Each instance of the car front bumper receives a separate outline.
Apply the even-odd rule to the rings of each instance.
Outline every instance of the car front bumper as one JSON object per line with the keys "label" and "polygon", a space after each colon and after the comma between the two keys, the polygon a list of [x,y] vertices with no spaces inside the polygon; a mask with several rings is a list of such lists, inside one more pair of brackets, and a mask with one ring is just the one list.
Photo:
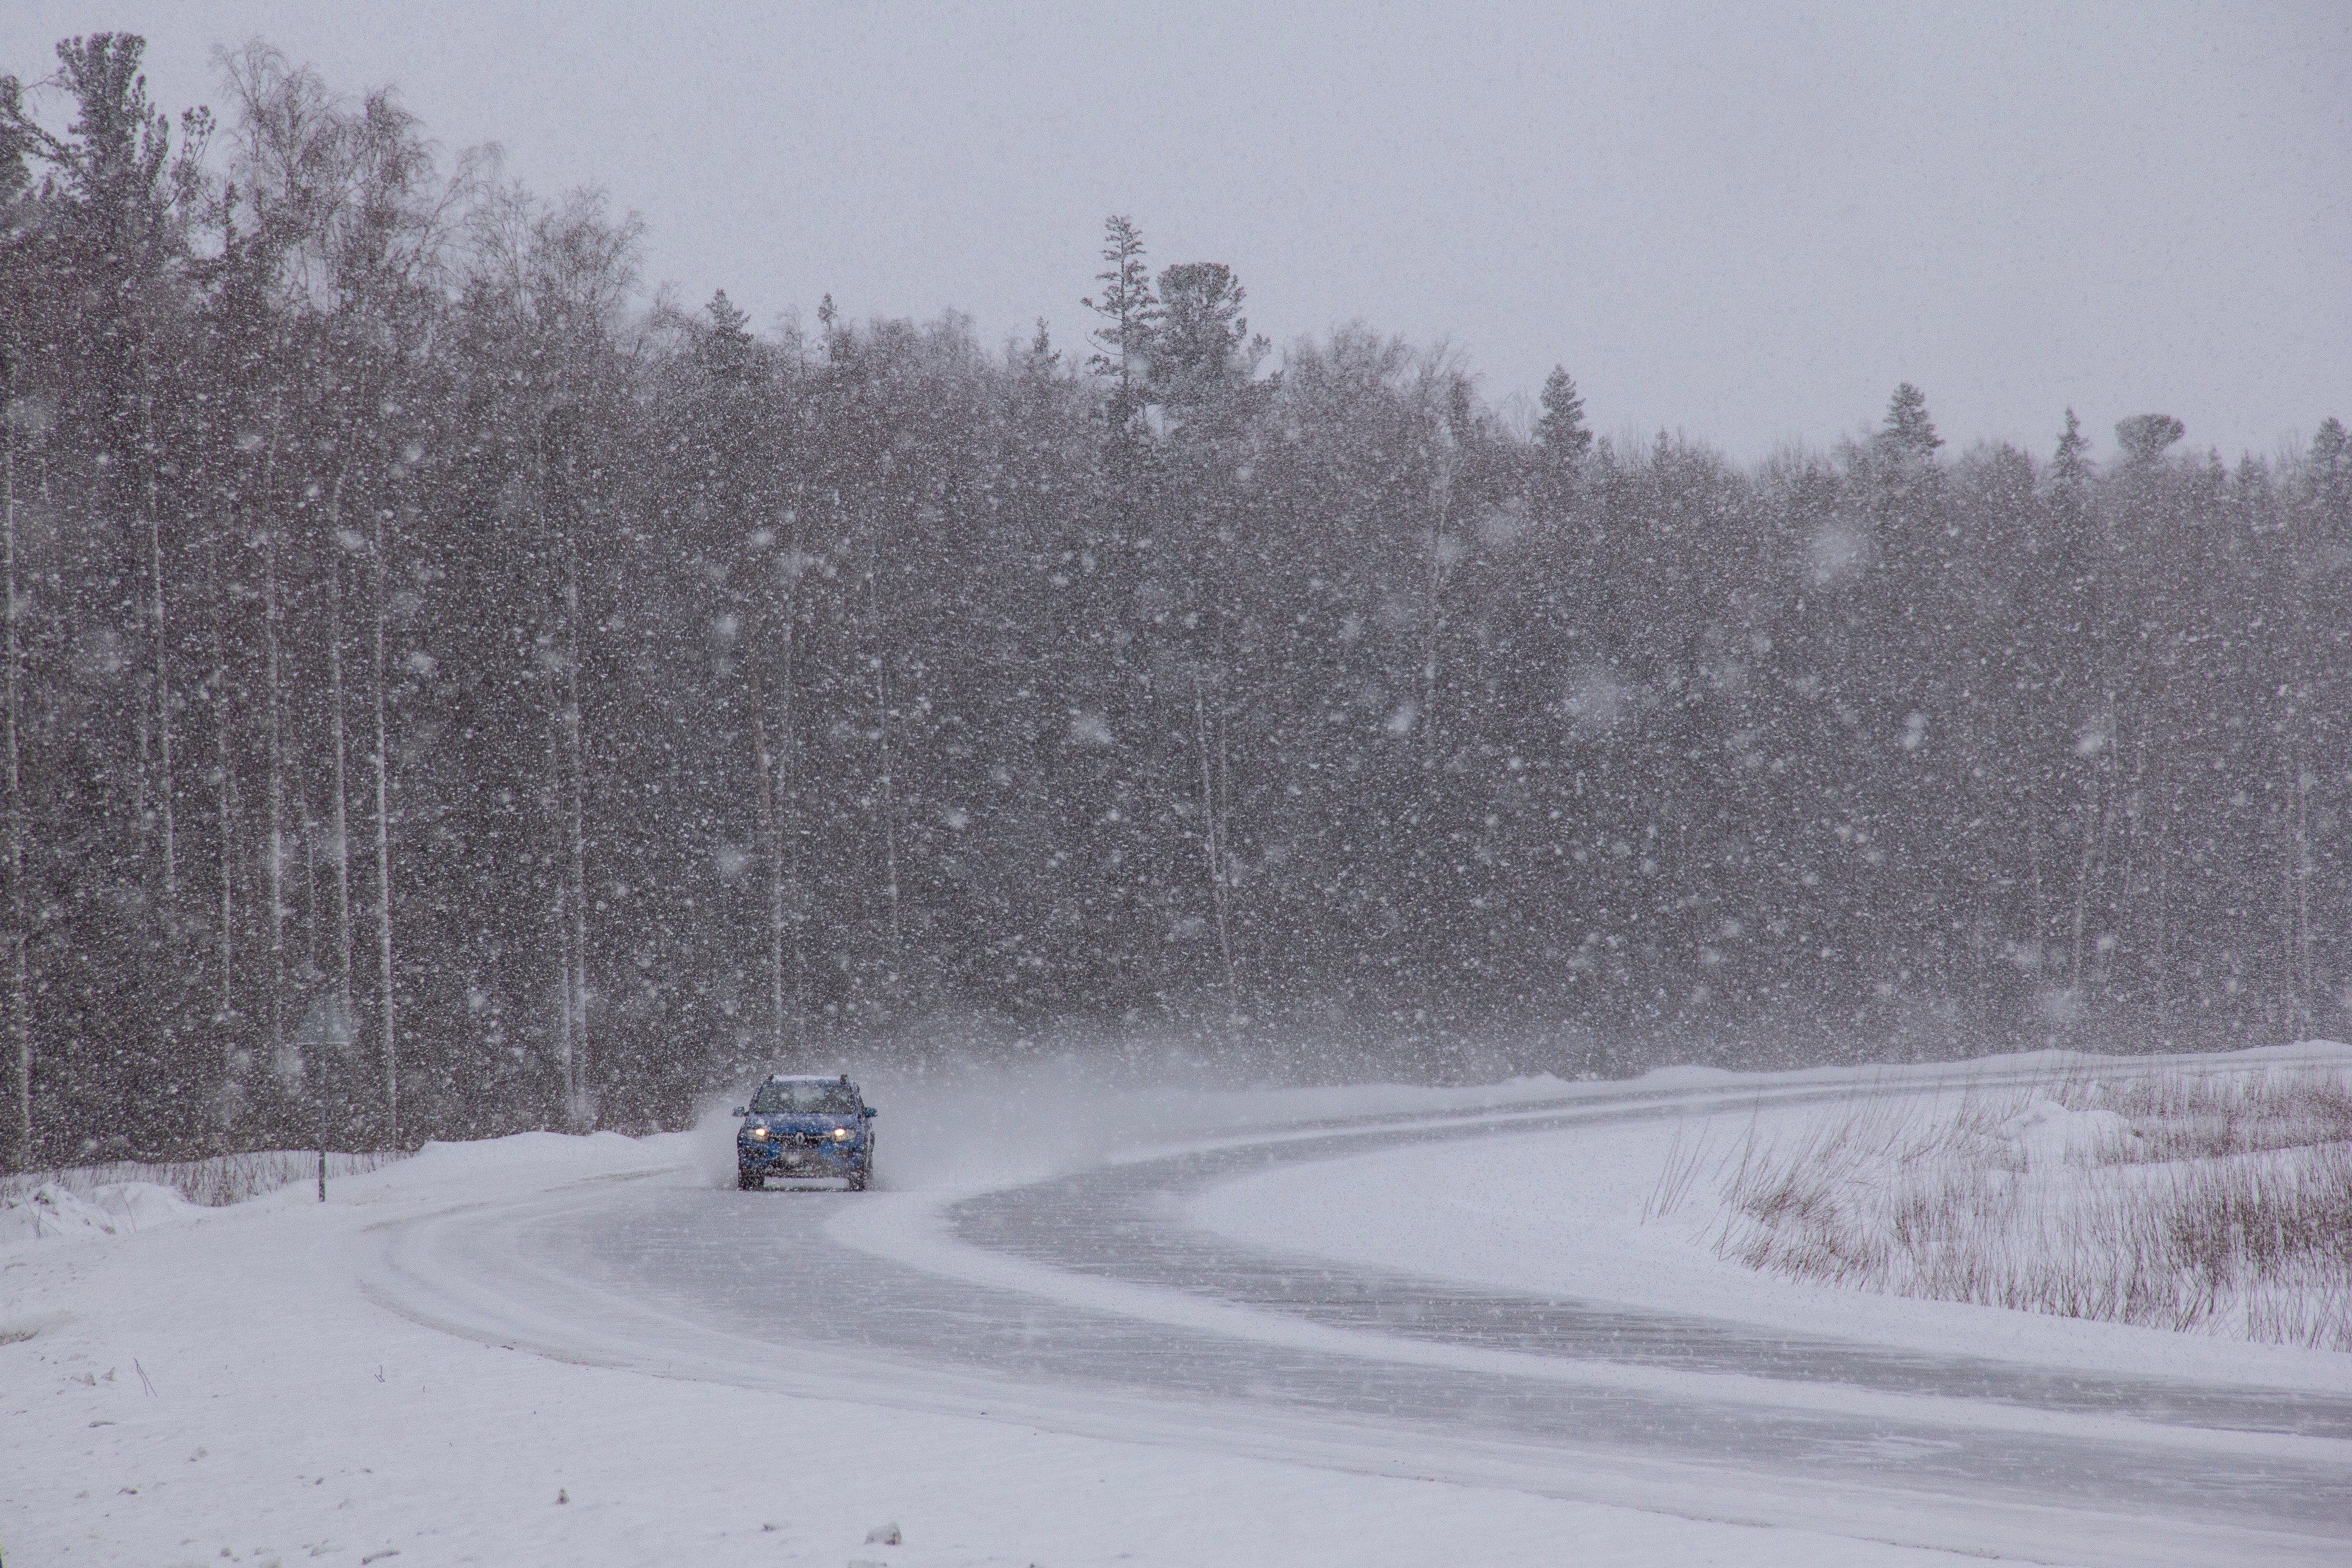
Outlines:
{"label": "car front bumper", "polygon": [[865,1167],[866,1150],[863,1141],[838,1142],[827,1140],[807,1144],[792,1141],[738,1140],[738,1161],[740,1171],[770,1176],[795,1176],[812,1178],[845,1177]]}

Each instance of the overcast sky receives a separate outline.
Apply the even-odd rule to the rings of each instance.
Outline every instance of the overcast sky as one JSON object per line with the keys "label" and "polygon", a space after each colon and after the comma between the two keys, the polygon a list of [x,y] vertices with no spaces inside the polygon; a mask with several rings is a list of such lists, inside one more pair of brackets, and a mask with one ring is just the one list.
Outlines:
{"label": "overcast sky", "polygon": [[168,107],[218,99],[211,50],[257,35],[351,91],[392,82],[446,146],[499,142],[509,174],[546,192],[595,183],[648,222],[647,277],[698,302],[720,286],[764,324],[829,292],[853,316],[966,311],[992,342],[1046,316],[1065,346],[1078,341],[1104,215],[1133,215],[1158,264],[1206,259],[1230,263],[1250,290],[1252,324],[1279,343],[1356,319],[1421,342],[1451,342],[1498,402],[1530,395],[1556,361],[1577,375],[1596,426],[1622,437],[1673,427],[1751,458],[1794,440],[1820,446],[1874,422],[1897,381],[1920,384],[1948,439],[2008,438],[2046,452],[2070,403],[2107,455],[2116,417],[2158,410],[2184,419],[2192,446],[2269,451],[2352,409],[2352,5],[958,5],[345,0],[7,0],[0,7],[0,72],[46,76],[56,37],[111,27],[146,35],[153,92]]}

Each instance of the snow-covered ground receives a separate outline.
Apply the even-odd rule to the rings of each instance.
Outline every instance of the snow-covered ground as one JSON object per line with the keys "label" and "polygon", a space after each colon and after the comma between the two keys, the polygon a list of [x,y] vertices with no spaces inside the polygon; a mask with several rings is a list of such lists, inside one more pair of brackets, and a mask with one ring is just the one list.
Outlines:
{"label": "snow-covered ground", "polygon": [[[1245,1452],[1188,1441],[1182,1421],[1150,1421],[1131,1392],[1101,1399],[1097,1418],[1059,1424],[942,1408],[845,1355],[824,1398],[728,1380],[679,1335],[675,1366],[589,1364],[438,1330],[387,1306],[386,1239],[448,1217],[659,1190],[726,1218],[791,1212],[732,1192],[726,1120],[643,1140],[541,1134],[449,1146],[334,1184],[328,1205],[295,1187],[223,1210],[161,1205],[133,1226],[88,1224],[0,1243],[0,1553],[9,1564],[357,1563],[957,1564],[1569,1563],[1607,1564],[1917,1564],[1956,1557],[1821,1529],[1726,1522],[1724,1500],[1693,1489],[1630,1507],[1363,1469],[1335,1447]],[[1271,1246],[1545,1288],[1608,1290],[1734,1316],[1821,1314],[1823,1289],[1765,1282],[1638,1218],[1662,1171],[1661,1127],[1501,1137],[1297,1165],[1222,1186],[1188,1216]],[[854,1226],[953,1194],[1325,1118],[1472,1113],[1624,1092],[1540,1079],[1475,1090],[1060,1092],[1050,1073],[1025,1083],[981,1079],[866,1083],[884,1112],[883,1173],[896,1194],[772,1201],[828,1205]],[[2348,1388],[2343,1357],[2008,1319],[2016,1315],[1839,1296],[1857,1332],[1940,1344],[1958,1321],[1987,1349]],[[1639,1089],[1737,1084],[1727,1074],[1660,1074]]]}

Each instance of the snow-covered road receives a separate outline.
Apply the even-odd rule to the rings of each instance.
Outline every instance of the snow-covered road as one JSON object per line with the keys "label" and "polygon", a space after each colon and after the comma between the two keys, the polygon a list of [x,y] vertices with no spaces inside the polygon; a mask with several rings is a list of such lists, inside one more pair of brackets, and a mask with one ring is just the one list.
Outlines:
{"label": "snow-covered road", "polygon": [[[2081,1563],[2342,1563],[2352,1551],[2352,1394],[2057,1364],[1745,1325],[1731,1319],[1500,1289],[1256,1246],[1185,1221],[1187,1205],[1221,1185],[1381,1151],[1420,1149],[1442,1173],[1446,1152],[1504,1137],[1581,1135],[1779,1100],[1854,1097],[1868,1086],[1798,1078],[1591,1089],[1552,1100],[1261,1128],[1023,1183],[867,1194],[736,1193],[703,1169],[649,1163],[516,1199],[459,1204],[385,1222],[364,1279],[372,1299],[421,1323],[550,1357],[794,1398],[832,1399],[1369,1474],[1419,1478],[1918,1547]],[[752,1398],[730,1437],[752,1449],[820,1449],[806,1405],[768,1407]]]}

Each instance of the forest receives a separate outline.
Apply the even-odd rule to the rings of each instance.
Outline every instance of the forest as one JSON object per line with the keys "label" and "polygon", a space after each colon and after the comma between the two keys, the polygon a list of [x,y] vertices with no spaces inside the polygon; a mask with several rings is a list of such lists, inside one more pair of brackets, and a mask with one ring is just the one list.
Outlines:
{"label": "forest", "polygon": [[1747,1064],[1946,1057],[2049,1044],[2130,1052],[2260,1043],[2340,1028],[2351,998],[2351,442],[2324,408],[2305,448],[2224,458],[2160,412],[2088,432],[2054,389],[2049,447],[1947,447],[1917,387],[1895,388],[1874,434],[1742,464],[1685,437],[1601,438],[1565,369],[1531,398],[1491,397],[1460,358],[1355,325],[1273,352],[1228,264],[1154,262],[1135,222],[1110,219],[1083,333],[983,343],[962,317],[754,325],[720,293],[691,309],[646,287],[639,222],[593,191],[536,196],[484,153],[446,153],[389,91],[351,98],[260,44],[224,57],[220,113],[151,103],[136,37],[93,35],[0,84],[0,400],[5,400],[5,1159],[14,1165],[300,1143],[377,1148],[526,1129],[666,1126],[745,1070],[973,1051],[1182,1052],[1297,1074],[1629,1073],[1665,1059]]}

